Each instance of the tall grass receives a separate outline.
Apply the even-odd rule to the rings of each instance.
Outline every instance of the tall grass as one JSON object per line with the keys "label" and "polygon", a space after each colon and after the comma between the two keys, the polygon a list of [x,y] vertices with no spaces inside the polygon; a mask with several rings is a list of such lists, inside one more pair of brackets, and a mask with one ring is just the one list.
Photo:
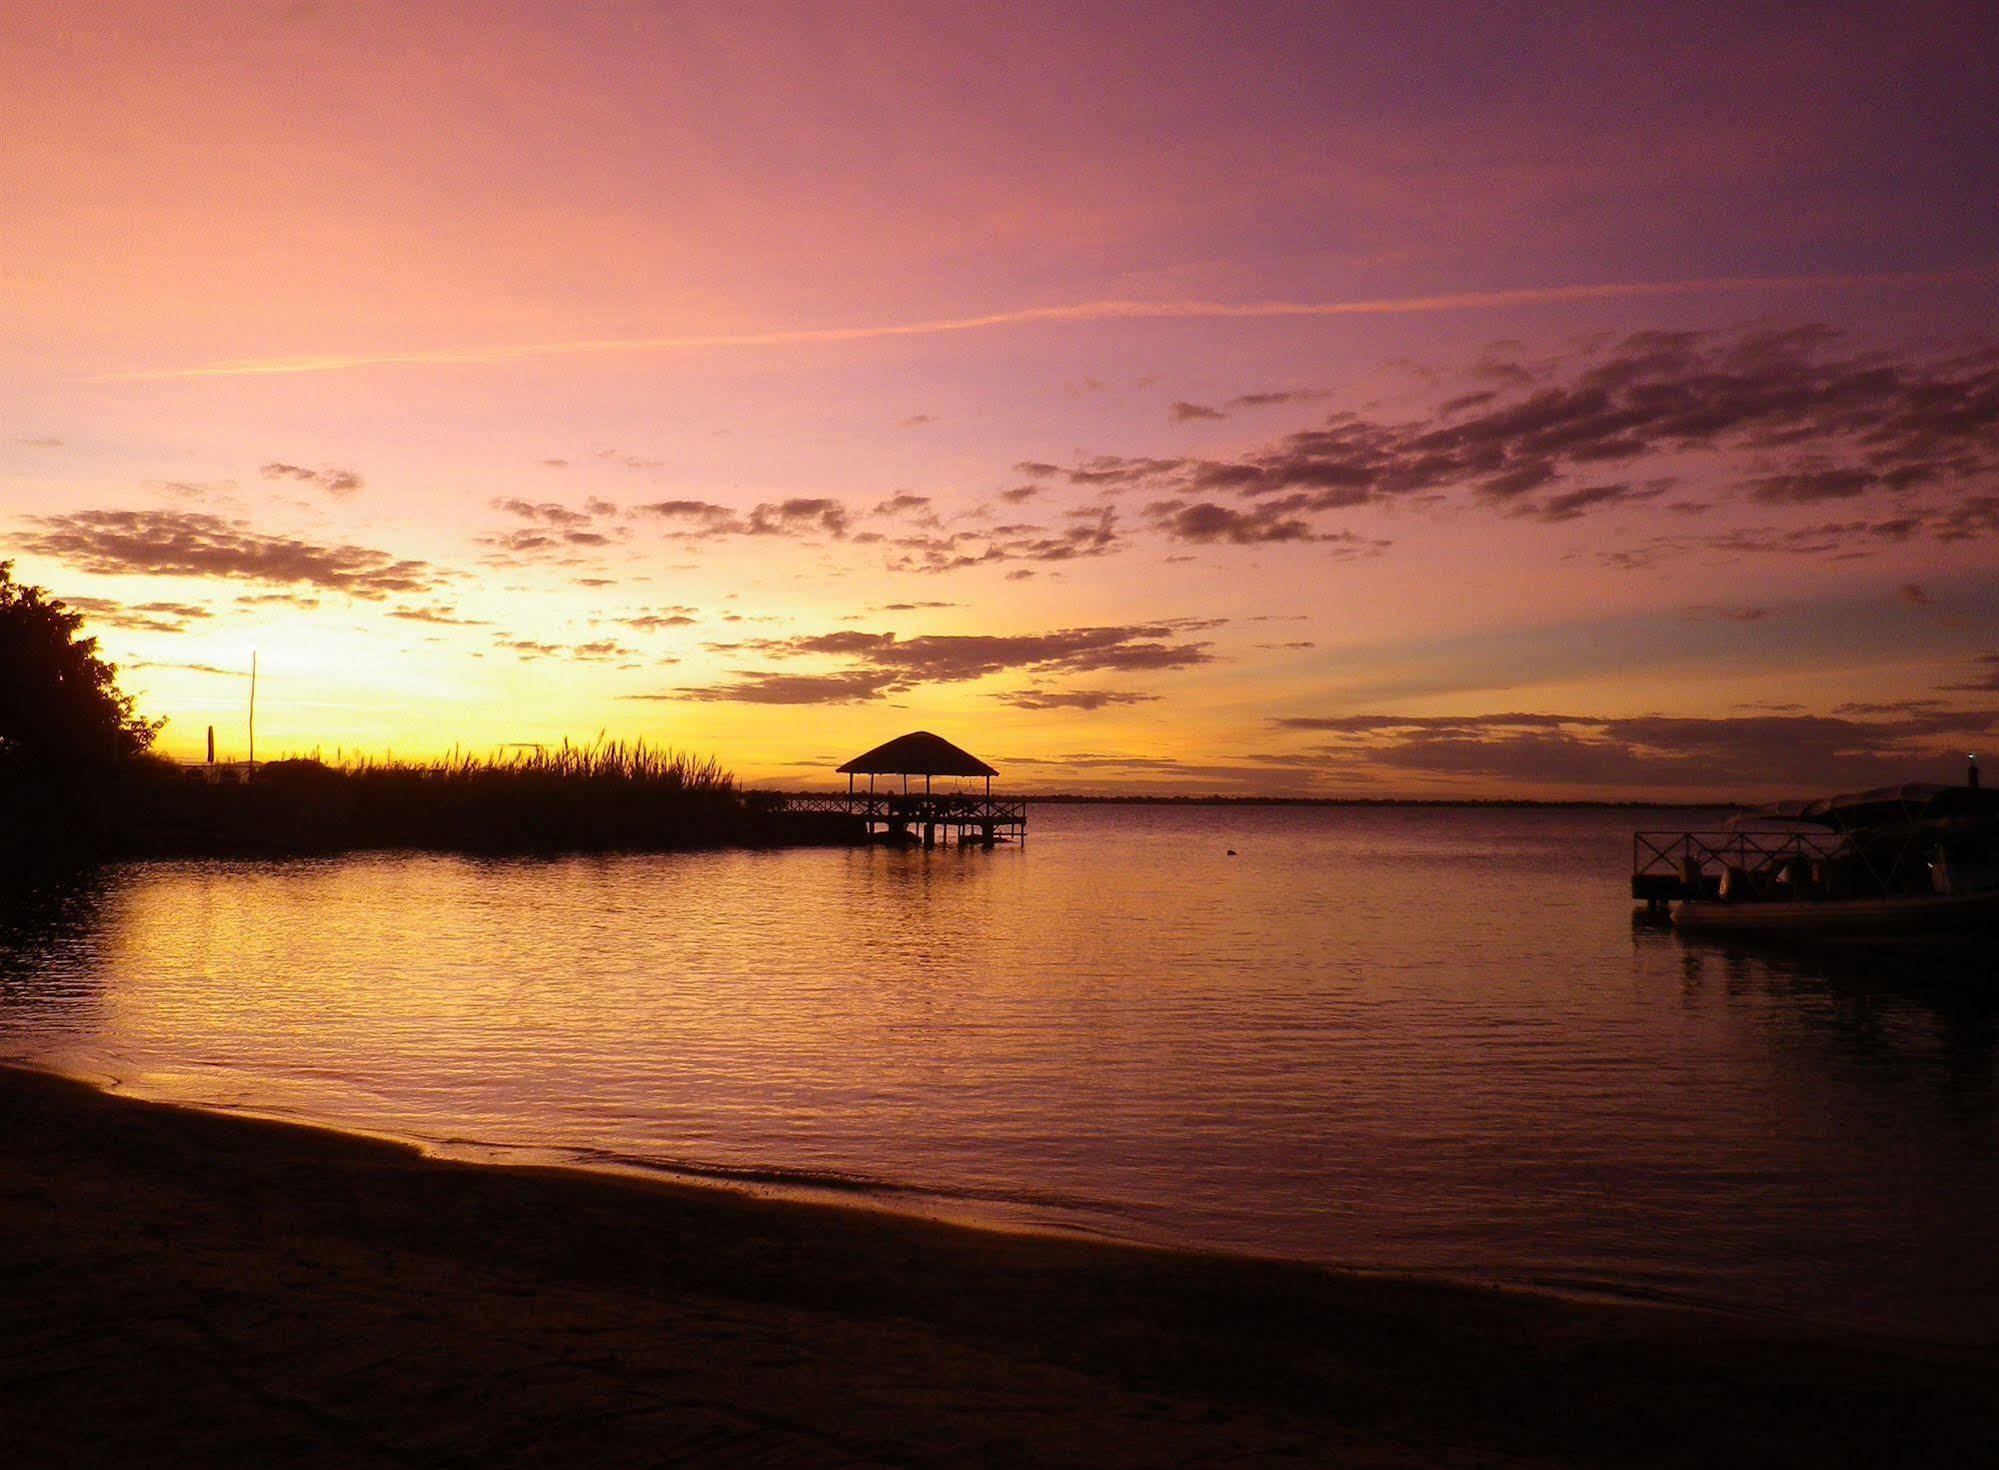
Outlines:
{"label": "tall grass", "polygon": [[[336,757],[329,769],[358,782],[412,783],[429,788],[447,786],[518,789],[550,783],[572,791],[609,790],[621,792],[736,793],[736,780],[716,759],[635,741],[603,740],[577,745],[565,739],[560,745],[517,749],[494,757],[458,752],[426,761],[399,760],[392,757]],[[265,769],[266,780],[286,767],[295,763],[283,761]]]}
{"label": "tall grass", "polygon": [[249,854],[395,848],[497,852],[642,850],[854,840],[844,827],[784,812],[766,799],[744,792],[717,760],[638,742],[597,740],[483,756],[460,752],[425,761],[378,757],[288,759],[266,764],[248,784],[210,783],[202,770],[158,765],[132,771],[97,803],[92,818],[102,850],[138,854]]}
{"label": "tall grass", "polygon": [[297,761],[268,765],[244,792],[263,799],[277,821],[326,822],[342,846],[403,846],[506,850],[658,848],[705,846],[744,840],[746,809],[734,778],[714,760],[637,742],[599,741],[479,756],[462,752],[422,762],[368,757],[335,764]]}

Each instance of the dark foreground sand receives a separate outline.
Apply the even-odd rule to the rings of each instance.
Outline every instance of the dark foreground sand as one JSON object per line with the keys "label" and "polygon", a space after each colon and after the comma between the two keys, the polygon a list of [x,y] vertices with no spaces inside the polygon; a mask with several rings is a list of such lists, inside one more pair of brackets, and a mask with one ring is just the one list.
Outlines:
{"label": "dark foreground sand", "polygon": [[368,1140],[113,1099],[60,1080],[0,1069],[0,1437],[8,1464],[27,1466],[1213,1465],[1999,1465],[1999,1354],[1926,1348],[1679,1312],[1604,1308],[1252,1263],[961,1230],[902,1219],[556,1172],[453,1165]]}

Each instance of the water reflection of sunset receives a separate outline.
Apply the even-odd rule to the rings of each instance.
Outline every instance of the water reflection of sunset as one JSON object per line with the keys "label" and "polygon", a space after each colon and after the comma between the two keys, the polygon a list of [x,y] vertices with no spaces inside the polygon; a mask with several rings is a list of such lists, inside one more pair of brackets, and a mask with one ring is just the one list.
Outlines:
{"label": "water reflection of sunset", "polygon": [[271,865],[161,864],[120,868],[43,943],[7,942],[0,1051],[157,1096],[418,1139],[447,1154],[732,1178],[958,1218],[1279,1255],[1842,1315],[1948,1336],[1991,1315],[1950,1255],[1913,1244],[1980,1229],[1994,1202],[1991,1006],[1945,971],[1730,952],[1627,926],[1620,877],[1630,841],[1626,814],[1042,808],[1026,849],[805,851],[511,861],[391,854]]}

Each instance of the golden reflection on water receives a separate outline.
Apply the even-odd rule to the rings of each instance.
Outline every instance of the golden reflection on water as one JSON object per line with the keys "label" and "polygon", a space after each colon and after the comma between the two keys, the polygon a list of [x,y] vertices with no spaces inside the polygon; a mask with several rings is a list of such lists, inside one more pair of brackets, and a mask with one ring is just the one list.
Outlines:
{"label": "golden reflection on water", "polygon": [[1992,977],[1951,958],[1832,961],[1702,948],[1632,924],[1624,882],[1634,813],[1042,808],[1021,851],[732,853],[510,862],[402,854],[279,864],[141,864],[14,906],[0,945],[0,1054],[99,1078],[144,1095],[327,1121],[482,1157],[526,1156],[774,1179],[984,1218],[1358,1264],[1813,1312],[1949,1336],[1991,1330],[1999,1293],[1961,1264],[1984,1249],[1999,1198]]}

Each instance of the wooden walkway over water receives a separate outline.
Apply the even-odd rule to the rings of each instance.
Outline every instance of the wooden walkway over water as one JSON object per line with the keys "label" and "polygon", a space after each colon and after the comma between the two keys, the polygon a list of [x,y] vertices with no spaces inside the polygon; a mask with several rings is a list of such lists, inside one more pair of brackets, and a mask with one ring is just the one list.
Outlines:
{"label": "wooden walkway over water", "polygon": [[848,793],[786,795],[783,799],[787,812],[844,815],[859,821],[869,841],[933,848],[940,841],[991,848],[1000,842],[1025,842],[1026,802],[975,794],[945,793],[899,793],[859,790]]}
{"label": "wooden walkway over water", "polygon": [[[862,840],[905,846],[920,844],[928,850],[943,842],[992,848],[1001,842],[1024,842],[1026,802],[992,796],[993,768],[961,748],[928,731],[917,731],[893,739],[837,767],[849,779],[846,793],[790,795],[783,798],[787,812],[803,816],[845,817]],[[983,788],[936,790],[937,780],[983,782]],[[876,783],[884,778],[900,781],[901,790]],[[919,777],[921,788],[911,789]]]}

